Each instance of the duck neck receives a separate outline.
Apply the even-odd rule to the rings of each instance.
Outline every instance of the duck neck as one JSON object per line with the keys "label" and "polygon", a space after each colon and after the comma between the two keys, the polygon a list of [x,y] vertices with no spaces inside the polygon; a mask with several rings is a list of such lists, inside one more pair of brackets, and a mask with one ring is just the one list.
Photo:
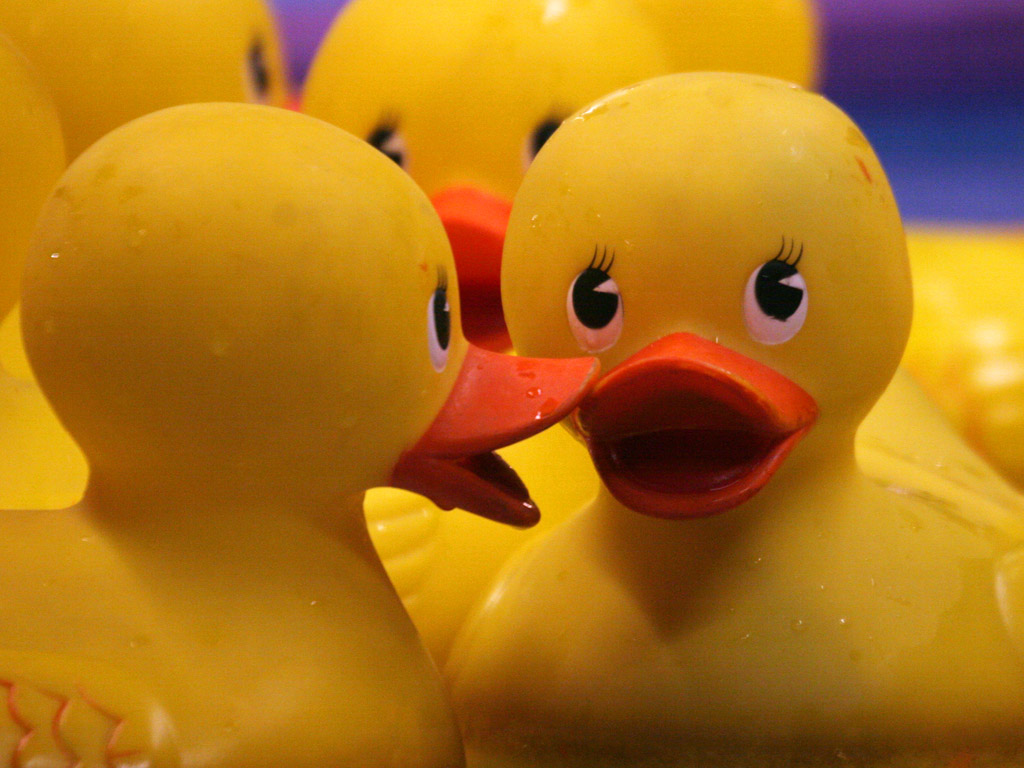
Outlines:
{"label": "duck neck", "polygon": [[109,475],[100,469],[93,470],[80,508],[113,539],[157,543],[163,552],[178,546],[198,554],[207,544],[225,557],[232,548],[244,548],[247,559],[260,550],[277,547],[277,532],[289,531],[292,536],[334,540],[346,548],[372,554],[362,506],[363,492],[317,494],[305,489],[270,489],[260,486],[248,486],[240,477],[236,483],[197,484],[183,478]]}

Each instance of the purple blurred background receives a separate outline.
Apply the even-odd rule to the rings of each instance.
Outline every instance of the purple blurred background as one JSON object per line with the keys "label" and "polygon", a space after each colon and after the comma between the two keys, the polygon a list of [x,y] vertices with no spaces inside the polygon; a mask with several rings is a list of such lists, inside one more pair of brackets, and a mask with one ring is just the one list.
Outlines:
{"label": "purple blurred background", "polygon": [[[860,124],[883,160],[906,218],[913,220],[986,223],[1011,223],[1024,226],[1024,0],[818,0],[823,36],[823,91]],[[316,47],[334,15],[348,0],[274,0],[296,84],[302,81]]]}
{"label": "purple blurred background", "polygon": [[819,0],[825,51],[825,91],[838,100],[884,96],[947,100],[960,97],[1015,95],[1019,101],[1024,100],[1024,2],[1020,0]]}

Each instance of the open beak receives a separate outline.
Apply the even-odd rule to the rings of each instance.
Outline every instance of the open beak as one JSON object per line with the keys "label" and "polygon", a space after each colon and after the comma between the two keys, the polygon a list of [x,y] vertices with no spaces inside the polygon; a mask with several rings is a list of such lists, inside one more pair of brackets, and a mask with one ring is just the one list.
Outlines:
{"label": "open beak", "polygon": [[679,333],[659,339],[608,372],[592,390],[573,417],[574,426],[587,445],[604,484],[619,501],[635,511],[657,517],[672,518],[709,516],[737,506],[762,488],[817,419],[817,407],[813,398],[795,383],[765,365],[696,335]]}
{"label": "open beak", "polygon": [[441,191],[432,198],[432,202],[444,225],[454,254],[459,281],[464,334],[469,341],[481,347],[495,351],[507,351],[512,346],[504,321],[501,302],[500,279],[502,249],[511,209],[509,202],[472,187],[452,187]]}
{"label": "open beak", "polygon": [[459,508],[518,527],[529,527],[539,521],[539,511],[518,475],[493,451],[536,434],[566,417],[580,402],[596,381],[600,364],[593,358],[547,359],[518,357],[492,352],[471,345],[452,392],[433,423],[413,448],[402,454],[391,476],[391,485],[424,495],[444,509]]}

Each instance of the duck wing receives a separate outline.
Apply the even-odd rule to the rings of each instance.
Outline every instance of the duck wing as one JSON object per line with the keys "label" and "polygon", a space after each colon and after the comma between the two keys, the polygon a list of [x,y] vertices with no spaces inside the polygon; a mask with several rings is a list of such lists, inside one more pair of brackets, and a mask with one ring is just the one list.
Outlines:
{"label": "duck wing", "polygon": [[117,670],[103,668],[93,662],[67,656],[0,649],[0,764],[38,768],[126,768],[131,765],[152,768],[178,768],[181,764],[170,719],[153,697],[146,695],[139,683]]}
{"label": "duck wing", "polygon": [[895,493],[918,498],[939,512],[955,517],[959,522],[982,530],[1011,547],[1024,543],[1024,497],[958,435],[945,417],[906,372],[900,369],[886,391],[861,425],[856,441],[857,461],[864,474]]}

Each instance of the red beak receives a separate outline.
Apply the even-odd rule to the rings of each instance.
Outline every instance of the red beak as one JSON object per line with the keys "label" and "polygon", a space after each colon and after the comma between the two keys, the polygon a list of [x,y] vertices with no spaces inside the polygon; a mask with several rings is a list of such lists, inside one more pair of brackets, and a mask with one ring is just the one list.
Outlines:
{"label": "red beak", "polygon": [[503,318],[500,287],[500,276],[502,249],[512,204],[507,201],[471,187],[447,188],[433,197],[432,202],[441,219],[450,240],[458,272],[464,333],[468,340],[481,347],[496,351],[506,351],[512,347]]}
{"label": "red beak", "polygon": [[667,518],[707,516],[733,508],[761,490],[816,419],[818,409],[812,397],[796,384],[767,366],[698,336],[680,333],[664,337],[621,363],[602,378],[574,416],[575,426],[585,440],[604,483],[617,499],[636,512]]}
{"label": "red beak", "polygon": [[520,527],[529,527],[539,521],[539,512],[517,474],[493,451],[539,432],[563,419],[578,405],[597,379],[599,364],[594,358],[547,359],[515,357],[470,346],[454,388],[440,413],[415,446],[403,454],[393,470],[391,484],[426,496],[444,509],[459,507],[494,520]]}

